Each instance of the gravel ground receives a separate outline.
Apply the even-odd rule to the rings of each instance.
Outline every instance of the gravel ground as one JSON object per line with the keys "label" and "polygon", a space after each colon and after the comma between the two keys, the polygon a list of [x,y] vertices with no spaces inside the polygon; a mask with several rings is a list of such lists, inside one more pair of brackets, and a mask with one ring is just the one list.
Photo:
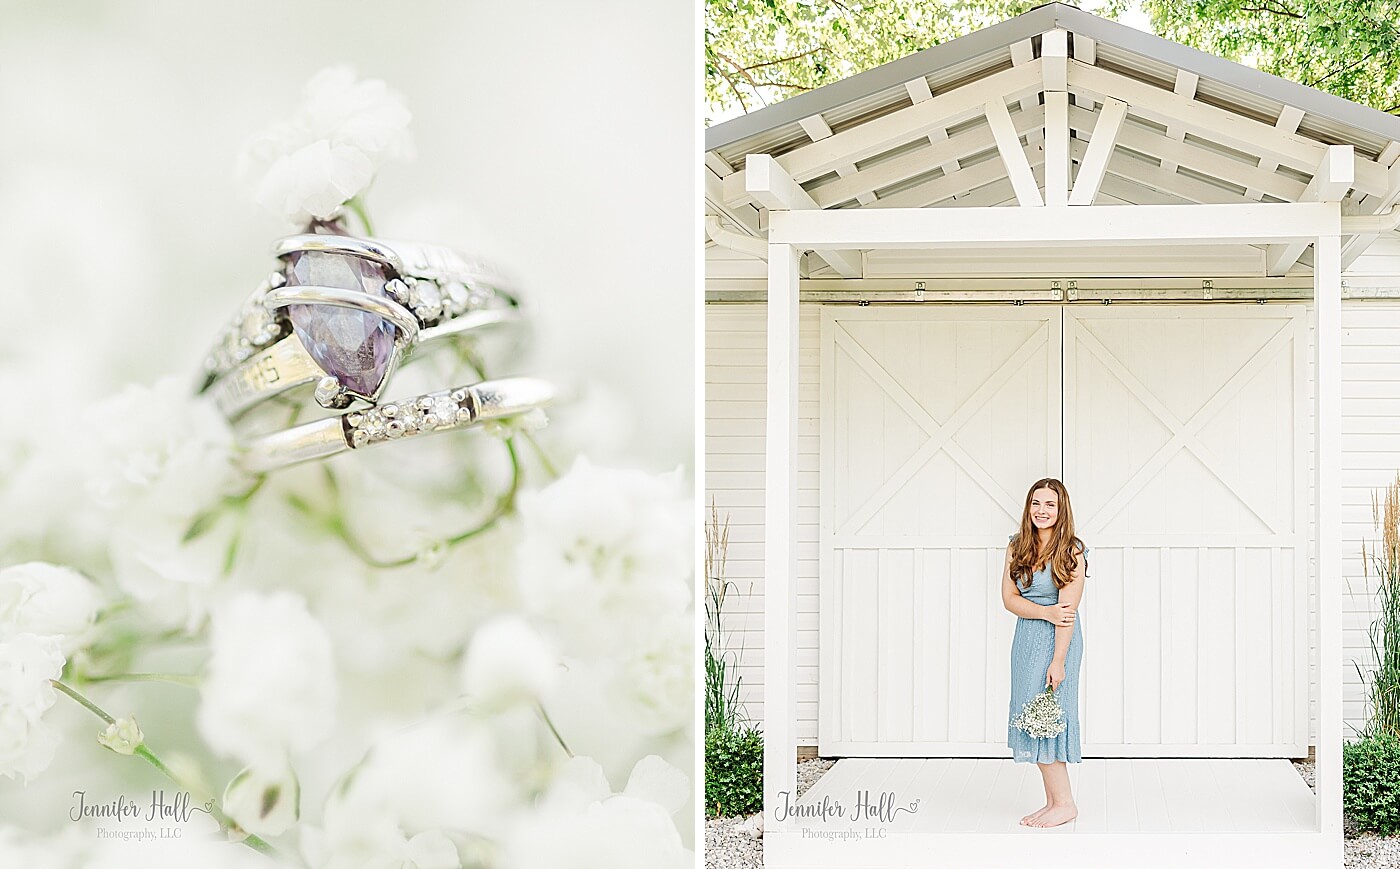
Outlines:
{"label": "gravel ground", "polygon": [[[705,869],[762,869],[761,812],[747,817],[712,819],[706,822]],[[1350,818],[1343,816],[1345,869],[1400,869],[1400,837],[1386,837],[1357,831]],[[798,763],[798,797],[834,764],[833,760],[814,759]],[[1309,786],[1315,790],[1312,761],[1294,761],[1294,767]]]}
{"label": "gravel ground", "polygon": [[[705,838],[705,869],[762,869],[761,812],[748,816],[707,820]],[[835,760],[813,759],[800,762],[797,767],[797,793],[799,797],[834,764]]]}

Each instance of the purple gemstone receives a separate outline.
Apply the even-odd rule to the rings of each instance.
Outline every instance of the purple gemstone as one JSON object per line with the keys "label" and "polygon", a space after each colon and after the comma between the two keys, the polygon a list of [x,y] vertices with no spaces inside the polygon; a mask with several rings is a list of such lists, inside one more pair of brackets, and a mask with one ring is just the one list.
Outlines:
{"label": "purple gemstone", "polygon": [[[379,315],[337,306],[297,304],[289,306],[288,315],[301,342],[320,367],[349,390],[364,396],[373,395],[384,379],[393,348],[395,327]],[[355,290],[382,297],[386,280],[382,264],[362,257],[330,252],[306,251],[289,254],[286,286],[320,286]]]}

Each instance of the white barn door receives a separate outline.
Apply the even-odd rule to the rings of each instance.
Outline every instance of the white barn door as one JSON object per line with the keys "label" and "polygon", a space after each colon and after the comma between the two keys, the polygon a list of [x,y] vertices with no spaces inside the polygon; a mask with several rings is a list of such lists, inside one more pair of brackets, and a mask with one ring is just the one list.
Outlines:
{"label": "white barn door", "polygon": [[1079,694],[1086,756],[1284,756],[1306,752],[1306,433],[1306,329],[1303,306],[1151,306],[1109,307],[824,307],[821,334],[819,752],[839,756],[1005,756],[1009,650],[1015,619],[1001,605],[998,582],[1007,533],[1017,525],[1026,486],[1039,476],[1059,476],[1069,486],[1080,534],[1090,545],[1090,584],[1085,597],[1086,653]]}
{"label": "white barn door", "polygon": [[825,306],[821,334],[821,538],[818,750],[831,755],[929,755],[985,751],[994,740],[1004,741],[1009,677],[1007,657],[1015,621],[1001,606],[997,583],[1008,531],[1018,520],[1026,484],[1060,468],[1060,311],[1043,307],[937,309]]}
{"label": "white barn door", "polygon": [[1306,642],[1308,527],[1307,309],[1302,305],[1148,306],[1065,308],[1065,474],[1081,535],[1092,547],[1083,613],[1089,630],[1081,683],[1085,739],[1102,753],[1141,756],[1285,756],[1306,754],[1308,672]]}

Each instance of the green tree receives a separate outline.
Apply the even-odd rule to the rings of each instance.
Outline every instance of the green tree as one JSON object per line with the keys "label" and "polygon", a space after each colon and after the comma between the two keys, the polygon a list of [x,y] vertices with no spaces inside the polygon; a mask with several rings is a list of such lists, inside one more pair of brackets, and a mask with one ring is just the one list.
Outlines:
{"label": "green tree", "polygon": [[[749,111],[826,84],[1017,15],[1041,4],[1020,0],[707,0],[705,12],[705,81],[708,118],[740,110]],[[1400,0],[1108,0],[1094,13],[1115,19],[1136,8],[1147,12],[1158,35],[1392,113],[1400,113]]]}
{"label": "green tree", "polygon": [[707,0],[705,10],[705,87],[710,116],[731,112],[737,107],[746,112],[847,77],[1024,12],[1040,4],[1031,0],[822,0]]}
{"label": "green tree", "polygon": [[[1233,60],[1250,63],[1259,69],[1391,113],[1400,112],[1400,4],[1393,0],[1141,0],[1141,8],[1150,15],[1154,31],[1166,38]],[[1138,0],[1110,0],[1104,14],[1115,15],[1134,5]]]}

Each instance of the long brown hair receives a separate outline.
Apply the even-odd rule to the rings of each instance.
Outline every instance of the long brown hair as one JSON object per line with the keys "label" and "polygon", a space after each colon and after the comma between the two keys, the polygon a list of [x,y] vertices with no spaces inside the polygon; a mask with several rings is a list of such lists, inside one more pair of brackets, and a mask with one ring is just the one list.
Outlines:
{"label": "long brown hair", "polygon": [[[1011,575],[1024,589],[1030,586],[1033,572],[1048,560],[1052,565],[1052,577],[1057,588],[1062,588],[1070,582],[1075,570],[1076,553],[1082,555],[1086,550],[1084,542],[1075,536],[1073,515],[1067,490],[1062,482],[1053,478],[1042,478],[1031,485],[1026,494],[1019,532],[1011,542]],[[1031,517],[1031,505],[1034,494],[1039,489],[1049,489],[1056,493],[1058,504],[1057,522],[1052,529],[1046,553],[1038,551],[1038,534]],[[1088,569],[1087,556],[1084,556],[1086,577]]]}

